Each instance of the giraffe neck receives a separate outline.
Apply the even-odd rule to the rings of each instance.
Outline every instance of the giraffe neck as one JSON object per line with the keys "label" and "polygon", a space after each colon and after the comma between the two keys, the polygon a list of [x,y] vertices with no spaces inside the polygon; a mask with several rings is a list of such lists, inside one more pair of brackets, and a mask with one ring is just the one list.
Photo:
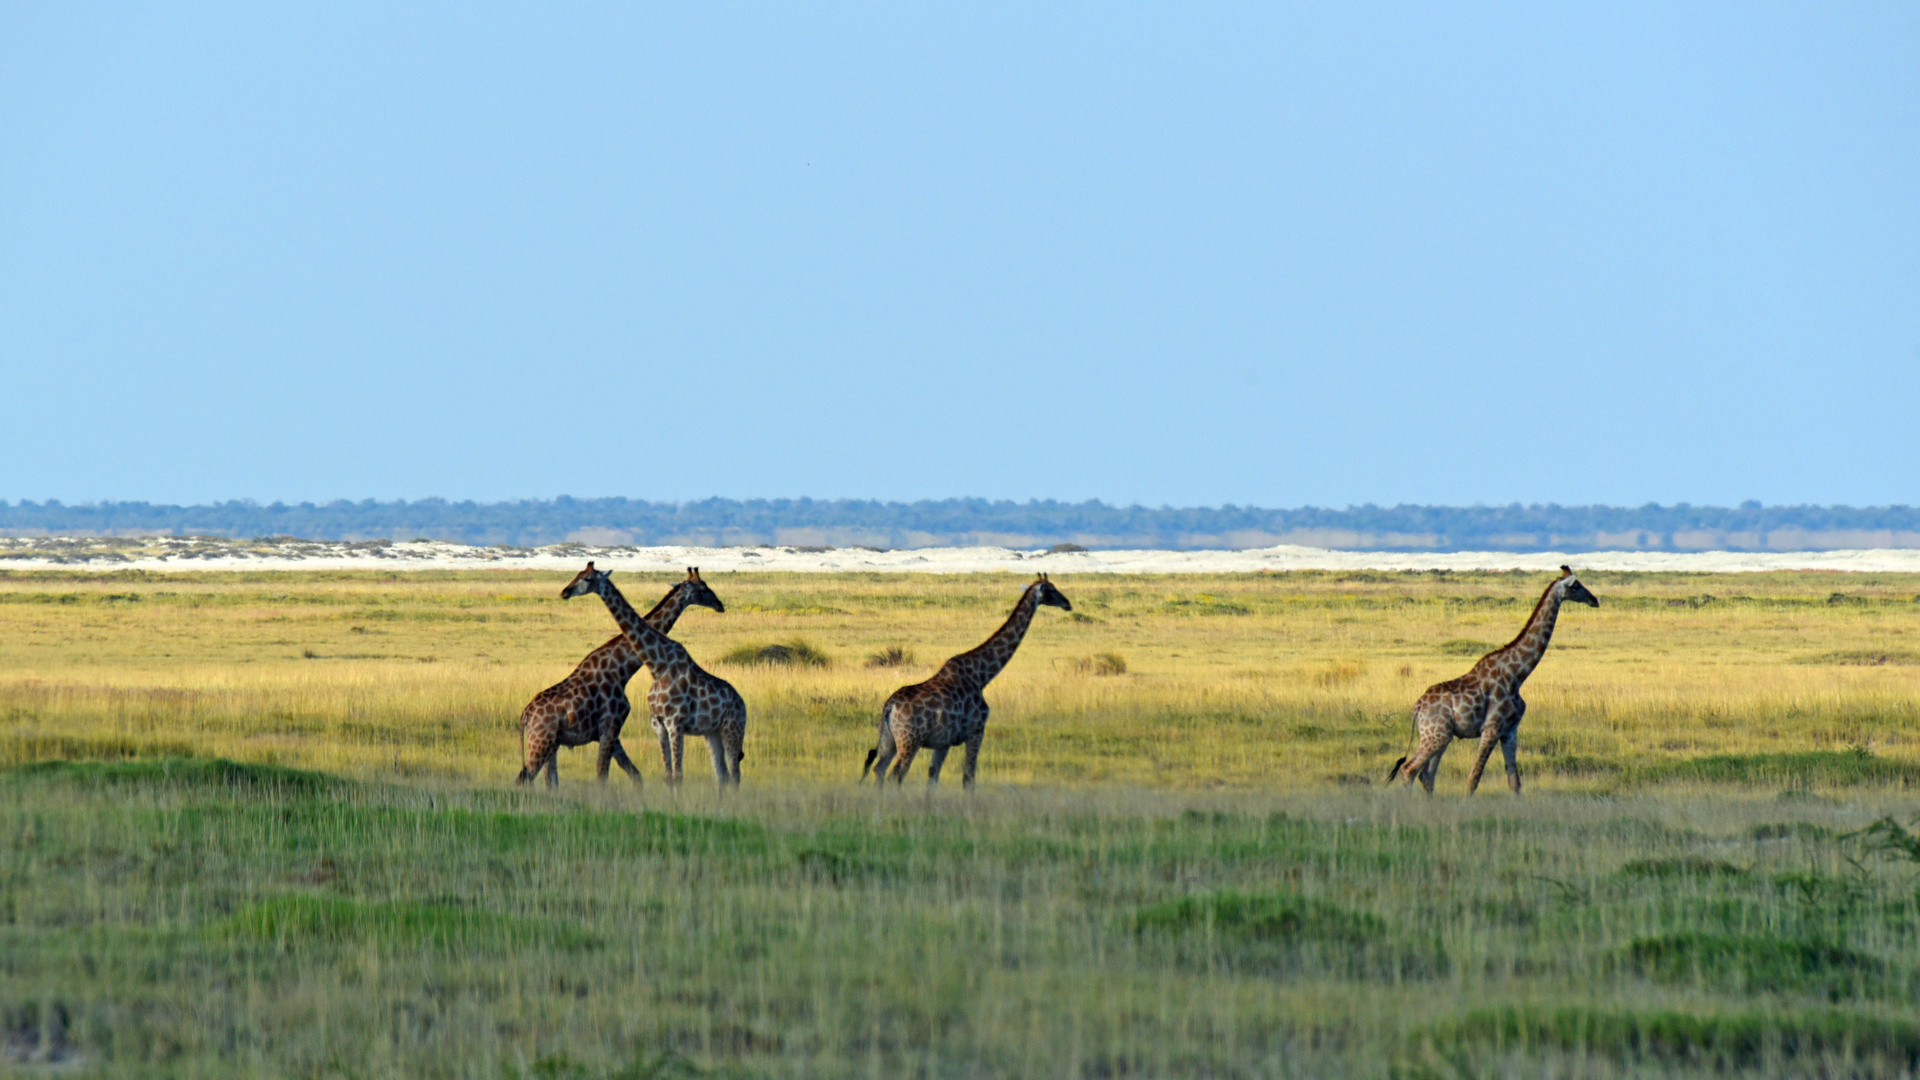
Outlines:
{"label": "giraffe neck", "polygon": [[644,662],[653,668],[657,676],[665,665],[685,652],[669,639],[649,625],[627,601],[610,579],[601,576],[595,584],[595,591],[600,596],[631,645],[638,651]]}
{"label": "giraffe neck", "polygon": [[1037,610],[1037,591],[1030,587],[1019,600],[1006,622],[979,646],[955,659],[964,662],[957,665],[963,680],[975,691],[984,688],[1010,661],[1023,639]]}
{"label": "giraffe neck", "polygon": [[675,585],[644,617],[644,621],[656,631],[663,635],[669,634],[679,618],[690,605],[691,590]]}
{"label": "giraffe neck", "polygon": [[1543,594],[1522,631],[1514,640],[1494,655],[1502,661],[1498,668],[1499,674],[1505,677],[1509,686],[1516,686],[1528,677],[1543,657],[1549,645],[1563,597],[1557,580]]}

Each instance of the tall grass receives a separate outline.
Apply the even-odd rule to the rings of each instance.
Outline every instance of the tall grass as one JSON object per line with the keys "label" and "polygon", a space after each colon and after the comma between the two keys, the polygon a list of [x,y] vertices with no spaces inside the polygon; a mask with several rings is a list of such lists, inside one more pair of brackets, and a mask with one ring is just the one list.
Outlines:
{"label": "tall grass", "polygon": [[[516,772],[519,708],[616,630],[600,605],[555,600],[556,573],[159,575],[0,574],[0,762],[83,756],[215,755],[341,771],[499,780]],[[1481,646],[1511,638],[1543,585],[1540,574],[1307,574],[1091,577],[1063,581],[1075,613],[1041,612],[1018,656],[987,693],[994,710],[982,763],[987,783],[1104,781],[1176,787],[1314,785],[1376,777],[1405,747],[1408,706],[1425,686],[1463,672]],[[1611,790],[1624,784],[1685,782],[1706,768],[1762,786],[1794,784],[1800,761],[1821,784],[1843,775],[1792,754],[1865,752],[1881,764],[1852,772],[1865,782],[1899,783],[1920,756],[1920,665],[1857,662],[1920,639],[1920,583],[1895,575],[1587,575],[1604,606],[1564,614],[1551,653],[1528,684],[1520,763],[1533,787]],[[757,778],[821,779],[855,773],[880,704],[895,686],[925,678],[948,656],[979,643],[1002,619],[1024,583],[1013,576],[710,574],[729,611],[689,611],[675,636],[746,696]],[[624,587],[636,602],[651,602],[672,576],[633,574]],[[1457,752],[1443,766],[1443,784],[1465,770]],[[780,642],[786,663],[760,657]]]}

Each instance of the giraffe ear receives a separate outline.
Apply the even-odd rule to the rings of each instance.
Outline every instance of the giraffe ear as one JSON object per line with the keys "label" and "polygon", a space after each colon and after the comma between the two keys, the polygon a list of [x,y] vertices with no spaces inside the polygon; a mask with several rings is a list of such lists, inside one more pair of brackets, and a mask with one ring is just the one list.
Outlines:
{"label": "giraffe ear", "polygon": [[1572,572],[1571,567],[1563,564],[1560,568],[1562,572],[1562,576],[1571,576]]}

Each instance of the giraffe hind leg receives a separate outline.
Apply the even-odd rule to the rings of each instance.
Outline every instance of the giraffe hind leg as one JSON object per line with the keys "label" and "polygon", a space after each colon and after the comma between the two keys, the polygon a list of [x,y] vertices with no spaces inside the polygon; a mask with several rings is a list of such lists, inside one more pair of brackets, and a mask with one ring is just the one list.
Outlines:
{"label": "giraffe hind leg", "polygon": [[[895,758],[897,751],[897,744],[889,724],[883,720],[879,731],[877,745],[869,755],[869,762],[877,785],[885,786],[888,768]],[[863,768],[862,781],[866,778],[866,770]]]}

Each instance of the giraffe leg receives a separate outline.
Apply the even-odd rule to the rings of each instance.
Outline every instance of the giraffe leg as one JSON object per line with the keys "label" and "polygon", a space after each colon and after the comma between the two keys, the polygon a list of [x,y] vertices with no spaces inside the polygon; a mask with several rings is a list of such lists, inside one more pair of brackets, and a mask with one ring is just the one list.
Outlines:
{"label": "giraffe leg", "polygon": [[1483,729],[1478,750],[1468,778],[1467,794],[1472,795],[1476,790],[1488,761],[1499,740],[1493,723],[1490,718]]}
{"label": "giraffe leg", "polygon": [[670,736],[665,727],[656,721],[653,726],[659,745],[663,766],[667,781],[671,784],[673,780],[673,761]]}
{"label": "giraffe leg", "polygon": [[603,784],[608,780],[614,750],[618,743],[613,737],[606,737],[600,742],[596,762],[596,779]]}
{"label": "giraffe leg", "polygon": [[683,777],[682,768],[684,757],[684,736],[675,728],[670,732],[671,750],[670,772],[672,784],[678,785]]}
{"label": "giraffe leg", "polygon": [[1439,766],[1448,746],[1442,744],[1427,760],[1418,777],[1427,795],[1432,796]]}
{"label": "giraffe leg", "polygon": [[558,785],[557,765],[558,747],[554,746],[549,752],[545,764],[546,781],[549,789],[556,789]]}
{"label": "giraffe leg", "polygon": [[[871,759],[871,768],[877,785],[884,786],[888,768],[897,753],[897,746],[890,726],[883,725],[880,730],[877,746]],[[866,769],[863,769],[862,779],[864,782]]]}
{"label": "giraffe leg", "polygon": [[541,718],[523,728],[523,767],[516,782],[523,784],[531,783],[537,778],[549,755],[557,752],[555,733],[552,726]]}
{"label": "giraffe leg", "polygon": [[744,758],[744,726],[729,726],[722,734],[725,746],[732,784],[737,788],[741,782],[741,763]]}
{"label": "giraffe leg", "polygon": [[1430,795],[1432,786],[1430,765],[1437,768],[1438,759],[1445,751],[1450,739],[1443,734],[1438,737],[1423,738],[1413,754],[1396,772],[1395,779],[1403,775],[1409,787],[1418,779],[1422,780]]}
{"label": "giraffe leg", "polygon": [[900,740],[899,745],[898,758],[891,771],[890,778],[896,785],[903,782],[918,748],[913,742],[906,740]]}
{"label": "giraffe leg", "polygon": [[613,744],[612,753],[613,759],[636,785],[641,783],[641,774],[625,750],[620,741],[616,739]]}
{"label": "giraffe leg", "polygon": [[1517,764],[1517,726],[1509,729],[1499,742],[1503,755],[1508,783],[1512,792],[1517,795],[1521,790],[1521,779]]}
{"label": "giraffe leg", "polygon": [[731,779],[723,738],[718,732],[705,736],[709,746],[712,762],[719,785],[723,788],[729,784]]}
{"label": "giraffe leg", "polygon": [[939,774],[950,751],[951,746],[942,746],[932,750],[928,768],[928,780],[929,788],[934,788],[938,786]]}
{"label": "giraffe leg", "polygon": [[967,741],[966,746],[962,780],[964,789],[971,790],[974,784],[976,775],[979,755],[984,737],[983,731]]}

